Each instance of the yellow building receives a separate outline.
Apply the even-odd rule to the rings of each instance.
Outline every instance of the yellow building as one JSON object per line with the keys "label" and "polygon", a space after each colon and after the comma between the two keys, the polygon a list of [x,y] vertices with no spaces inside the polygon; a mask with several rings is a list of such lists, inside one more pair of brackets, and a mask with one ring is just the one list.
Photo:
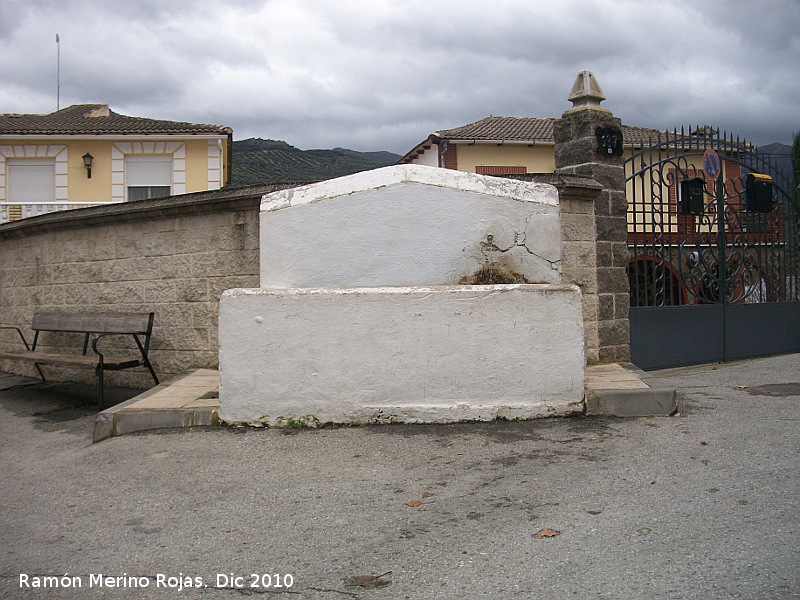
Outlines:
{"label": "yellow building", "polygon": [[[744,245],[737,263],[729,266],[731,276],[740,276],[739,288],[728,290],[731,302],[753,297],[753,289],[766,290],[768,286],[744,268],[755,263],[754,249],[782,243],[787,236],[782,230],[783,211],[789,200],[770,202],[766,213],[748,209],[746,199],[746,170],[769,170],[769,162],[751,157],[753,147],[746,143],[720,136],[718,131],[706,126],[678,133],[622,125],[623,151],[626,182],[628,244],[631,255],[629,270],[632,306],[670,305],[710,302],[714,296],[708,290],[717,284],[719,258],[707,250],[717,243],[717,233],[725,228],[731,246]],[[457,128],[433,132],[398,162],[426,165],[488,175],[520,175],[532,173],[553,173],[555,169],[554,118],[490,117]],[[708,152],[713,151],[719,162],[717,172],[710,176],[704,164]],[[683,195],[694,187],[696,205]],[[714,188],[718,177],[722,184],[721,190]],[[694,277],[697,281],[682,282],[685,277]],[[768,263],[765,257],[760,257],[760,263]],[[779,185],[778,190],[790,190]],[[722,195],[724,204],[717,202]]]}
{"label": "yellow building", "polygon": [[[404,156],[398,163],[417,164],[454,169],[481,174],[496,175],[535,173],[551,173],[555,171],[553,125],[555,118],[489,116],[476,122],[452,129],[434,132]],[[627,157],[633,147],[641,147],[643,142],[659,132],[653,130],[623,125],[622,129]]]}
{"label": "yellow building", "polygon": [[[643,165],[658,165],[655,182],[653,169],[643,168],[641,175],[626,182],[626,195],[628,199],[628,220],[630,243],[634,244],[638,236],[647,236],[653,232],[653,219],[657,219],[660,234],[685,238],[686,230],[696,226],[694,217],[685,217],[678,209],[681,180],[702,176],[705,144],[716,134],[711,128],[700,128],[683,135],[639,127],[622,125],[623,151],[626,167],[626,176]],[[556,119],[550,118],[490,116],[476,122],[452,129],[434,132],[404,156],[398,163],[419,164],[488,175],[514,175],[555,172],[555,155],[553,125]],[[728,158],[741,150],[731,142],[723,153],[722,178],[730,180],[731,193],[736,184],[742,186],[740,165]],[[709,199],[714,195],[710,179],[704,189]],[[672,141],[663,145],[665,139]]]}
{"label": "yellow building", "polygon": [[50,114],[0,114],[0,223],[53,211],[112,202],[124,202],[221,188],[230,182],[232,129],[222,126],[158,120],[120,115],[101,104],[71,106]]}

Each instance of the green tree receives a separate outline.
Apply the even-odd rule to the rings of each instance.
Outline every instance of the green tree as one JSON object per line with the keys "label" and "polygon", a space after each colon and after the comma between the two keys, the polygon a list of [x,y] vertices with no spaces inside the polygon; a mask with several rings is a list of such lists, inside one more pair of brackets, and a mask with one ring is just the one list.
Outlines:
{"label": "green tree", "polygon": [[792,160],[794,175],[794,181],[796,189],[800,184],[800,132],[795,133],[792,150]]}
{"label": "green tree", "polygon": [[792,207],[794,208],[795,220],[795,253],[800,257],[800,207],[798,206],[800,203],[800,132],[796,132],[794,137],[791,156],[794,175],[794,186],[793,195],[789,195],[793,198]]}

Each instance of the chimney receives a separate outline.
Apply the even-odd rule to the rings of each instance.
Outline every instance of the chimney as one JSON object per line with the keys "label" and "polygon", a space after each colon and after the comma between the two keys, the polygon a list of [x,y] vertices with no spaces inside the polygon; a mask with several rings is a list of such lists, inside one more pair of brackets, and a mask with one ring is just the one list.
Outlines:
{"label": "chimney", "polygon": [[98,105],[94,107],[83,116],[87,118],[104,117],[108,117],[110,113],[109,106],[104,104],[102,105]]}

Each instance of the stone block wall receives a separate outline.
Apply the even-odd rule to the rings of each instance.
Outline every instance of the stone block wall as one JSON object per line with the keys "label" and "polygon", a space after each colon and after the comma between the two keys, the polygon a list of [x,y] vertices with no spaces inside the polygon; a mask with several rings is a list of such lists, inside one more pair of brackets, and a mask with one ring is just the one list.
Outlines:
{"label": "stone block wall", "polygon": [[[44,215],[0,226],[0,323],[22,326],[27,335],[34,310],[50,308],[69,310],[90,309],[104,311],[155,311],[151,358],[159,378],[163,380],[194,367],[216,367],[218,362],[218,322],[219,300],[224,289],[259,286],[259,203],[263,194],[286,186],[255,186],[131,203],[109,205]],[[126,387],[151,387],[152,379],[144,368],[108,374],[108,384]],[[47,379],[94,382],[94,372],[44,367]],[[35,376],[32,366],[0,360],[0,370]],[[14,332],[0,331],[0,349],[17,350],[20,343]],[[76,340],[52,334],[41,341],[54,347],[69,345],[74,351]]]}

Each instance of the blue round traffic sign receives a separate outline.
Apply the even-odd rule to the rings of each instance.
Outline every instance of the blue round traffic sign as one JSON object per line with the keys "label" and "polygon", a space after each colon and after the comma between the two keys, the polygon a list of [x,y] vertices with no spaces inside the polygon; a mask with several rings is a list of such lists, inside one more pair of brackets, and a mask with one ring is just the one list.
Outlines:
{"label": "blue round traffic sign", "polygon": [[722,170],[722,164],[718,153],[712,149],[705,150],[703,157],[703,167],[708,177],[713,180],[718,178]]}

